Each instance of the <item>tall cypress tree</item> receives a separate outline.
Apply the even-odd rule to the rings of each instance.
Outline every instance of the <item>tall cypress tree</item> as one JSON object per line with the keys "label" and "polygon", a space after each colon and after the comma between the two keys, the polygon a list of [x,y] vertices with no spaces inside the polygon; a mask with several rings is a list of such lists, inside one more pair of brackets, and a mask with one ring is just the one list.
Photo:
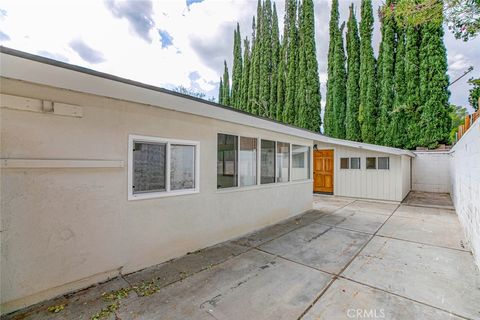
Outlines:
{"label": "tall cypress tree", "polygon": [[223,83],[223,87],[222,85],[223,90],[222,99],[222,103],[227,106],[229,106],[231,105],[230,100],[230,84],[228,68],[226,61],[224,59],[224,66]]}
{"label": "tall cypress tree", "polygon": [[272,56],[271,61],[271,72],[270,93],[269,104],[270,108],[269,113],[269,117],[276,120],[277,95],[277,82],[279,70],[280,48],[279,30],[278,23],[278,19],[276,7],[275,3],[273,3],[272,29],[272,48],[271,52]]}
{"label": "tall cypress tree", "polygon": [[376,103],[375,60],[372,46],[373,18],[371,0],[362,0],[361,2],[360,43],[360,55],[361,59],[360,68],[360,96],[359,119],[361,127],[362,141],[368,143],[375,143],[376,123],[377,110]]}
{"label": "tall cypress tree", "polygon": [[347,34],[347,90],[346,125],[346,139],[356,141],[361,141],[360,125],[358,121],[359,105],[360,103],[359,98],[360,90],[359,86],[360,70],[360,38],[359,40],[357,21],[355,15],[353,3],[350,7],[349,18],[347,26],[348,29]]}
{"label": "tall cypress tree", "polygon": [[336,47],[335,42],[337,39],[339,17],[338,8],[338,0],[333,0],[330,14],[329,33],[328,65],[327,68],[328,77],[327,82],[327,90],[326,103],[324,117],[324,133],[328,136],[335,136],[334,115],[334,108],[333,106],[336,81],[334,74],[335,58],[335,49]]}
{"label": "tall cypress tree", "polygon": [[376,130],[376,137],[375,142],[378,144],[391,146],[392,142],[387,140],[387,133],[389,129],[390,119],[390,114],[393,108],[394,96],[394,85],[395,51],[396,44],[395,23],[393,14],[385,12],[387,10],[392,10],[390,4],[390,0],[388,0],[385,6],[381,9],[382,15],[382,30],[383,28],[381,44],[382,59],[378,69],[377,69],[380,80],[381,79],[379,87],[379,111]]}
{"label": "tall cypress tree", "polygon": [[303,36],[303,47],[305,58],[306,70],[305,74],[306,82],[305,92],[304,123],[304,128],[312,131],[319,132],[321,124],[320,111],[321,113],[321,101],[320,84],[318,72],[318,65],[316,52],[315,35],[314,7],[313,0],[304,0],[302,8],[303,20],[303,28],[302,32]]}
{"label": "tall cypress tree", "polygon": [[306,79],[306,65],[304,45],[304,25],[303,8],[302,4],[299,4],[298,11],[298,32],[297,57],[298,61],[295,78],[296,78],[295,107],[296,110],[295,115],[295,119],[294,123],[296,126],[304,128],[306,125],[305,111]]}
{"label": "tall cypress tree", "polygon": [[254,112],[253,106],[254,100],[255,99],[253,87],[254,79],[254,67],[257,48],[256,50],[257,44],[256,38],[255,36],[256,30],[255,15],[252,20],[252,47],[250,55],[250,65],[248,85],[247,94],[247,100],[246,111],[252,113]]}
{"label": "tall cypress tree", "polygon": [[222,77],[220,77],[219,88],[218,98],[218,102],[219,104],[223,104],[223,82]]}
{"label": "tall cypress tree", "polygon": [[447,73],[447,66],[446,50],[443,41],[443,37],[444,33],[442,23],[428,22],[422,26],[422,39],[420,49],[420,90],[422,106],[420,121],[419,144],[430,148],[434,148],[440,143],[448,143],[451,126],[451,121],[449,115],[449,94],[448,87],[449,81]]}
{"label": "tall cypress tree", "polygon": [[281,122],[284,118],[284,114],[285,92],[285,86],[286,76],[285,72],[286,68],[285,53],[285,45],[282,45],[280,49],[280,56],[278,69],[277,80],[277,97],[276,108],[275,112],[276,120]]}
{"label": "tall cypress tree", "polygon": [[238,109],[241,107],[241,101],[240,97],[241,93],[242,67],[243,68],[242,58],[241,37],[239,24],[237,22],[237,27],[234,33],[234,44],[233,59],[232,78],[231,101],[232,106]]}
{"label": "tall cypress tree", "polygon": [[294,124],[296,115],[296,109],[295,102],[296,94],[295,96],[296,88],[296,71],[298,59],[297,56],[297,49],[298,51],[297,40],[298,32],[296,23],[297,9],[297,4],[296,0],[287,0],[286,4],[287,8],[286,13],[288,17],[288,33],[286,41],[286,79],[285,106],[283,122],[290,124]]}
{"label": "tall cypress tree", "polygon": [[419,110],[419,102],[420,96],[419,92],[420,80],[419,78],[420,68],[419,52],[420,36],[418,28],[414,26],[408,25],[406,26],[405,53],[405,73],[406,89],[405,98],[407,122],[407,142],[405,145],[406,148],[411,149],[415,148],[418,144],[418,137],[420,129],[419,126],[420,117]]}
{"label": "tall cypress tree", "polygon": [[270,0],[266,0],[262,6],[261,35],[261,44],[260,67],[260,77],[259,100],[259,115],[269,117],[270,105],[270,90],[272,67],[272,9]]}
{"label": "tall cypress tree", "polygon": [[262,34],[262,25],[263,21],[262,16],[263,11],[261,2],[258,0],[257,9],[257,17],[256,34],[253,54],[252,65],[252,92],[250,108],[250,112],[253,114],[258,115],[260,110],[259,106],[260,104],[260,93],[261,71],[261,63],[263,39]]}
{"label": "tall cypress tree", "polygon": [[343,32],[345,23],[343,23],[336,34],[334,58],[334,68],[333,72],[335,80],[334,92],[332,101],[334,117],[333,116],[334,130],[334,136],[341,139],[345,139],[345,129],[346,107],[346,81],[345,56],[343,38]]}
{"label": "tall cypress tree", "polygon": [[239,107],[242,110],[247,111],[248,97],[248,91],[250,71],[250,46],[248,38],[244,38],[244,53],[242,73],[241,86],[240,102]]}
{"label": "tall cypress tree", "polygon": [[395,96],[391,119],[386,139],[391,147],[403,148],[406,146],[408,141],[407,128],[408,115],[406,107],[406,93],[405,70],[405,33],[404,29],[397,25],[397,48],[395,58],[395,65],[394,88]]}

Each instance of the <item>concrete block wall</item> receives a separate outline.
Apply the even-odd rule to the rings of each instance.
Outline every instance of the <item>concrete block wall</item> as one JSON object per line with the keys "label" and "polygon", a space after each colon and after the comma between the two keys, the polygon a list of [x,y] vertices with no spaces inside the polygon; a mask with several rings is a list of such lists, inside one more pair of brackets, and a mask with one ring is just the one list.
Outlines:
{"label": "concrete block wall", "polygon": [[416,156],[412,162],[412,190],[416,191],[433,192],[445,193],[450,192],[450,156],[448,151],[443,152],[431,151],[415,151]]}
{"label": "concrete block wall", "polygon": [[450,189],[450,193],[457,213],[464,230],[465,235],[476,261],[477,266],[480,268],[480,121],[476,121],[474,124],[453,148],[450,154],[450,178],[451,182]]}

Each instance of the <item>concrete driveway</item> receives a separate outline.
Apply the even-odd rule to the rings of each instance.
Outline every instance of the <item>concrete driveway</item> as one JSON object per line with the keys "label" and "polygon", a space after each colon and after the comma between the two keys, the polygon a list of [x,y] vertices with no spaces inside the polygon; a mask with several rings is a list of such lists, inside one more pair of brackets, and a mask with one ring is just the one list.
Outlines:
{"label": "concrete driveway", "polygon": [[433,319],[480,319],[480,275],[473,262],[473,258],[464,243],[460,226],[455,211],[436,207],[404,205],[325,196],[314,196],[314,209],[296,218],[285,221],[241,238],[193,253],[172,261],[130,274],[82,291],[49,301],[5,317],[9,319],[91,319],[159,319]]}

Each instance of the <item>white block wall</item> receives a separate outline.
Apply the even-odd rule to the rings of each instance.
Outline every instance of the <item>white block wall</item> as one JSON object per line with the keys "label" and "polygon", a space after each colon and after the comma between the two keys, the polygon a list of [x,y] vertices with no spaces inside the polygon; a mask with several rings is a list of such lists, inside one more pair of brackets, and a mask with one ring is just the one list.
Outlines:
{"label": "white block wall", "polygon": [[412,162],[412,190],[417,191],[434,192],[445,193],[450,192],[450,157],[449,152],[415,151],[416,156]]}
{"label": "white block wall", "polygon": [[453,148],[450,157],[451,188],[450,192],[457,213],[464,230],[466,238],[474,255],[478,267],[480,268],[480,120],[476,122]]}

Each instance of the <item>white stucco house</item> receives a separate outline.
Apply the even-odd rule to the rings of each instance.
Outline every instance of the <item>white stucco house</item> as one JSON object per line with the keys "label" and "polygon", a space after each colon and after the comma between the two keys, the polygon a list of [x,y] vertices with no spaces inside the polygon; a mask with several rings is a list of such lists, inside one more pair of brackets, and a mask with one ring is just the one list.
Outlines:
{"label": "white stucco house", "polygon": [[313,191],[343,196],[395,201],[400,202],[411,189],[411,161],[416,155],[410,151],[336,139],[255,116],[210,102],[129,80],[9,49],[2,47],[1,60],[1,225],[1,296],[2,312],[8,312],[118,275],[135,271],[210,245],[236,237],[311,209]]}

